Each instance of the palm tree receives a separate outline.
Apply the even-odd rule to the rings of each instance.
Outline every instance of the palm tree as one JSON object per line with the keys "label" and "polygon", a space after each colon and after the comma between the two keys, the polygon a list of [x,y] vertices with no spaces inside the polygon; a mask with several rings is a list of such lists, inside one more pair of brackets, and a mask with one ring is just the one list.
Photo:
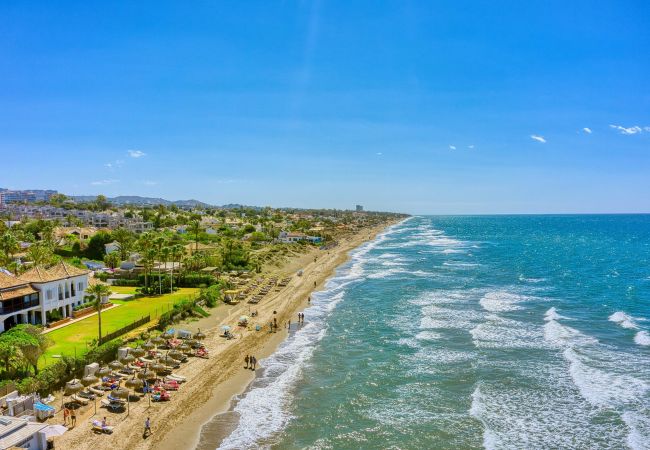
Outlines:
{"label": "palm tree", "polygon": [[[166,246],[161,249],[160,255],[162,260],[164,264],[165,270],[167,269],[167,262],[169,261],[171,254],[172,250],[170,246]],[[161,287],[162,290],[162,285],[159,280]]]}
{"label": "palm tree", "polygon": [[192,233],[194,234],[195,246],[195,252],[199,251],[198,250],[198,248],[199,234],[201,229],[199,220],[193,220],[190,225]]}
{"label": "palm tree", "polygon": [[101,327],[101,319],[102,299],[109,296],[111,292],[108,286],[103,284],[96,284],[89,287],[87,291],[85,291],[89,294],[87,298],[94,301],[93,306],[97,309],[98,315],[98,344],[101,345],[101,338],[102,334]]}
{"label": "palm tree", "polygon": [[[165,244],[165,237],[161,235],[159,235],[154,238],[154,245],[156,249],[156,252],[157,258],[160,262],[162,250]],[[159,294],[162,295],[162,290],[161,273],[160,266],[158,266],[159,290]]]}
{"label": "palm tree", "polygon": [[173,277],[174,265],[177,261],[180,264],[185,248],[180,244],[176,244],[171,247],[172,268],[171,270],[170,285],[170,290],[173,291]]}

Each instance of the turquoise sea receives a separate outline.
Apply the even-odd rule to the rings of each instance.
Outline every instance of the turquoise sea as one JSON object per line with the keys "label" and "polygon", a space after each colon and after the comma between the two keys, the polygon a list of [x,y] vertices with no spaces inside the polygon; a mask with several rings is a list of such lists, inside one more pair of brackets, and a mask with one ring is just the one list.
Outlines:
{"label": "turquoise sea", "polygon": [[274,355],[260,362],[264,371],[234,405],[238,425],[219,445],[221,449],[262,448],[289,449],[363,449],[506,448],[529,449],[572,448],[650,448],[650,215],[587,215],[583,216],[514,216],[414,217],[392,227],[375,240],[352,252],[351,258],[313,299],[312,306],[305,311],[306,325],[296,330]]}

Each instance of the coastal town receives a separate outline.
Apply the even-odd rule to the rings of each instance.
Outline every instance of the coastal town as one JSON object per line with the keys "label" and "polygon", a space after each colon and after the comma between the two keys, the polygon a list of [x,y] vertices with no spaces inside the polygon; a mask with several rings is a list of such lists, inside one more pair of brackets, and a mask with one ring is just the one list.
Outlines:
{"label": "coastal town", "polygon": [[[0,370],[0,449],[16,446],[34,449],[59,448],[154,448],[174,448],[173,438],[154,424],[174,421],[174,412],[192,403],[195,408],[208,401],[210,392],[237,376],[243,384],[250,375],[237,375],[242,354],[262,356],[291,329],[291,318],[309,302],[310,295],[344,259],[347,252],[405,216],[399,214],[366,212],[360,204],[347,211],[234,206],[217,207],[199,203],[115,203],[101,195],[88,199],[75,199],[51,190],[12,191],[4,189],[0,191]],[[158,431],[154,435],[139,436],[144,421]],[[235,391],[219,396],[225,406]],[[214,374],[209,381],[200,375],[207,370]]]}

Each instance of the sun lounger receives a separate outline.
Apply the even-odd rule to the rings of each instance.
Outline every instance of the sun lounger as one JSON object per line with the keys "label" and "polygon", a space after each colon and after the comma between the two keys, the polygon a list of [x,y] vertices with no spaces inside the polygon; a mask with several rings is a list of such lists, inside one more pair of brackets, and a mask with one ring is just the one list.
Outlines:
{"label": "sun lounger", "polygon": [[90,387],[89,390],[89,391],[98,396],[102,396],[104,395],[104,391],[100,389],[98,389],[94,387]]}
{"label": "sun lounger", "polygon": [[71,397],[72,401],[83,405],[87,405],[88,404],[88,400],[85,399],[76,394],[73,394]]}
{"label": "sun lounger", "polygon": [[114,412],[120,410],[124,409],[124,404],[122,403],[113,402],[105,399],[102,399],[100,403],[101,403],[101,406]]}
{"label": "sun lounger", "polygon": [[186,377],[182,376],[173,373],[167,376],[167,378],[171,380],[174,380],[180,383],[184,382],[186,381]]}

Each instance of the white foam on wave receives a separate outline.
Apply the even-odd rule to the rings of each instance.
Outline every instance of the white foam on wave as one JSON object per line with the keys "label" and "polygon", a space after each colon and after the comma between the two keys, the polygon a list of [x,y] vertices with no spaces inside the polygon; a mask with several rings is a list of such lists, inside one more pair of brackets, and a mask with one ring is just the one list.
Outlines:
{"label": "white foam on wave", "polygon": [[506,291],[493,291],[485,294],[478,303],[487,311],[492,312],[501,312],[517,310],[522,308],[517,304],[530,299],[530,297]]}
{"label": "white foam on wave", "polygon": [[621,416],[629,431],[626,441],[628,447],[634,450],[647,450],[650,446],[650,411],[640,412],[626,411]]}
{"label": "white foam on wave", "polygon": [[552,307],[548,310],[547,310],[544,316],[544,320],[547,321],[564,319],[565,317],[562,316],[558,314],[556,308]]}
{"label": "white foam on wave", "polygon": [[481,265],[477,263],[473,263],[453,262],[443,262],[443,266],[449,267],[460,268],[468,268],[480,266]]}
{"label": "white foam on wave", "polygon": [[634,340],[637,345],[644,346],[650,346],[650,336],[647,331],[643,330],[637,332],[634,338]]}
{"label": "white foam on wave", "polygon": [[478,348],[490,348],[494,349],[513,348],[545,348],[542,331],[536,326],[522,322],[501,317],[495,314],[486,315],[486,321],[474,327],[470,331],[474,345]]}
{"label": "white foam on wave", "polygon": [[637,329],[638,327],[633,317],[621,311],[617,311],[609,316],[608,320],[618,324],[620,326],[627,329]]}
{"label": "white foam on wave", "polygon": [[523,282],[530,283],[540,283],[546,281],[546,279],[544,278],[540,278],[524,277],[523,274],[519,276],[519,280]]}

